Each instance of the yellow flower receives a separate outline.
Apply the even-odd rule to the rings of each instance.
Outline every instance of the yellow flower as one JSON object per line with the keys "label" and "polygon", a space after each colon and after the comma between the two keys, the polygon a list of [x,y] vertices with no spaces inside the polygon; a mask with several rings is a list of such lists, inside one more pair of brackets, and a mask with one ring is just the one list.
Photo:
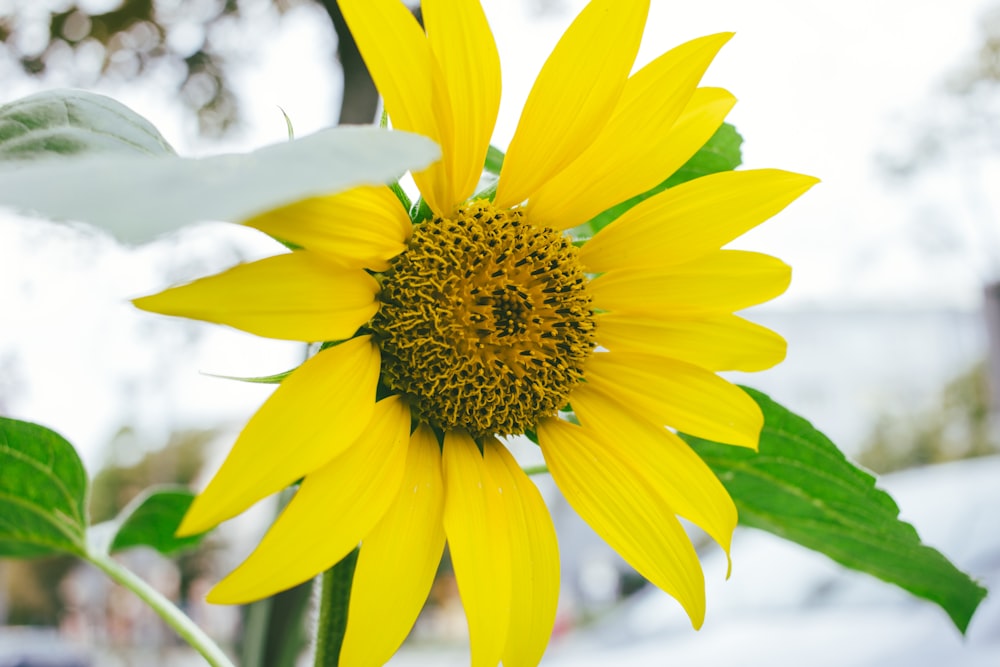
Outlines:
{"label": "yellow flower", "polygon": [[[323,349],[287,377],[244,428],[227,459],[189,511],[181,530],[191,533],[209,528],[302,478],[300,489],[251,556],[212,591],[209,600],[234,604],[264,597],[302,582],[331,567],[361,543],[341,664],[382,665],[402,643],[425,601],[447,540],[467,617],[474,665],[536,665],[554,626],[560,573],[555,534],[540,494],[497,437],[534,432],[555,482],[578,513],[642,575],[678,600],[698,628],[705,609],[703,574],[678,515],[702,527],[727,553],[737,513],[727,493],[705,464],[668,428],[739,446],[756,447],[763,418],[754,401],[715,372],[764,370],[784,358],[784,340],[732,313],[784,292],[791,270],[771,256],[719,248],[802,195],[816,179],[774,170],[721,173],[688,182],[640,203],[579,248],[562,233],[661,181],[680,166],[718,129],[735,100],[723,89],[698,87],[698,81],[729,34],[711,35],[674,48],[630,76],[648,10],[647,1],[592,0],[562,37],[531,90],[492,198],[474,198],[501,97],[499,59],[485,16],[476,0],[423,0],[426,35],[399,0],[340,0],[395,127],[427,135],[441,145],[443,158],[414,178],[434,216],[416,224],[387,187],[368,187],[300,202],[262,215],[245,223],[301,248],[135,301],[143,309],[226,324],[263,336],[304,341],[343,341]],[[565,419],[569,403],[579,423]]]}

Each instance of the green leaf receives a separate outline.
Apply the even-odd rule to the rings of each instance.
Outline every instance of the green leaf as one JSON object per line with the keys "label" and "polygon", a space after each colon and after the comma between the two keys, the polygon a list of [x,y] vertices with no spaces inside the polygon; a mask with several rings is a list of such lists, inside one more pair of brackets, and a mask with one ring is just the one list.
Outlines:
{"label": "green leaf", "polygon": [[713,469],[736,502],[741,524],[762,529],[824,554],[844,566],[871,574],[941,606],[948,614],[963,634],[986,591],[936,550],[922,544],[914,527],[898,519],[899,509],[891,496],[877,488],[874,476],[850,463],[831,441],[809,423],[755,390],[744,388],[763,410],[765,422],[761,436],[759,452],[683,436]]}
{"label": "green leaf", "polygon": [[612,207],[592,219],[576,230],[575,236],[591,237],[608,224],[639,203],[667,189],[702,176],[734,169],[742,163],[741,147],[743,139],[732,125],[725,123],[716,132],[690,159],[668,178],[649,190]]}
{"label": "green leaf", "polygon": [[105,533],[101,539],[107,540],[108,551],[112,553],[136,546],[149,546],[166,556],[186,548],[196,546],[207,533],[192,536],[176,537],[175,533],[194,498],[194,493],[182,487],[155,487],[146,490],[125,507],[114,520],[91,527],[92,533]]}
{"label": "green leaf", "polygon": [[174,151],[151,123],[124,105],[108,97],[80,90],[59,89],[35,94],[15,101],[0,107],[0,161],[19,161],[56,156],[103,153],[158,155],[174,154]]}
{"label": "green leaf", "polygon": [[310,197],[333,194],[359,185],[388,183],[408,170],[425,167],[439,156],[439,148],[427,138],[410,133],[366,127],[338,127],[243,154],[222,155],[198,159],[105,152],[71,158],[0,164],[0,204],[56,220],[76,220],[101,226],[125,242],[143,242],[190,223],[213,220],[239,222],[266,211]]}
{"label": "green leaf", "polygon": [[0,556],[29,557],[48,555],[65,552],[82,556],[86,549],[85,534],[86,518],[85,505],[88,488],[87,476],[80,459],[72,445],[55,432],[36,424],[0,417]]}

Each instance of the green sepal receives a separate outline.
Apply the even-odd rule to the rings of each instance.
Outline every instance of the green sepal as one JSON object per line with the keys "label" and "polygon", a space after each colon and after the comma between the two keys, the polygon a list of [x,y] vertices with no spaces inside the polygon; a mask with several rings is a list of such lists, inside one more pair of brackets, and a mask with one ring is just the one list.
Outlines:
{"label": "green sepal", "polygon": [[211,377],[236,381],[249,383],[272,384],[279,384],[292,373],[297,369],[292,369],[287,371],[268,376],[250,377],[244,377],[223,375],[208,373],[202,373],[205,375]]}
{"label": "green sepal", "polygon": [[433,218],[433,212],[422,197],[412,204],[409,212],[412,224],[417,224]]}
{"label": "green sepal", "polygon": [[388,185],[389,187],[398,199],[404,210],[409,213],[412,207],[412,202],[401,186],[398,181],[394,181]]}
{"label": "green sepal", "polygon": [[505,156],[505,152],[490,143],[485,159],[484,170],[498,176],[502,168]]}
{"label": "green sepal", "polygon": [[290,117],[287,113],[283,108],[279,106],[278,108],[282,115],[285,121],[288,139],[290,141],[294,140],[295,136],[293,125]]}
{"label": "green sepal", "polygon": [[497,190],[498,180],[493,180],[487,184],[485,188],[477,192],[472,199],[477,200],[485,200],[492,203],[495,199]]}

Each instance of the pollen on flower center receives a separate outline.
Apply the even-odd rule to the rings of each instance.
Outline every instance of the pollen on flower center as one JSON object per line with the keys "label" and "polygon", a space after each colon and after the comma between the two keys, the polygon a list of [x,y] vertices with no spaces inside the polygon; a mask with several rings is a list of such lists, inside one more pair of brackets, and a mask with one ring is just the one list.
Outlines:
{"label": "pollen on flower center", "polygon": [[476,200],[461,208],[453,219],[437,218],[416,226],[407,248],[381,277],[380,309],[371,324],[383,356],[382,380],[389,389],[404,394],[421,420],[443,429],[464,428],[474,437],[521,433],[563,406],[571,389],[582,378],[584,362],[595,345],[595,324],[585,275],[577,256],[577,249],[557,231],[528,224],[520,210],[501,210],[484,200]]}

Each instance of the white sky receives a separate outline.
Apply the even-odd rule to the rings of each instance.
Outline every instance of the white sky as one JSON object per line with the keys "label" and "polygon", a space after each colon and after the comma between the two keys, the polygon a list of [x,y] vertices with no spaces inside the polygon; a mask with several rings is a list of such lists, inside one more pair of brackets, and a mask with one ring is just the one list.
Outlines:
{"label": "white sky", "polygon": [[[704,82],[728,88],[741,100],[730,117],[744,137],[745,166],[792,169],[821,177],[823,183],[773,221],[743,238],[739,244],[780,256],[794,267],[793,286],[775,307],[866,303],[886,307],[934,304],[976,307],[987,270],[959,175],[946,165],[908,188],[889,188],[875,166],[874,155],[899,143],[900,128],[933,101],[945,74],[970,57],[977,40],[976,21],[987,0],[843,0],[837,4],[783,0],[706,0],[684,3],[654,0],[639,62],[644,62],[676,44],[704,34],[735,30]],[[197,377],[197,369],[237,375],[265,374],[287,369],[299,353],[297,348],[256,340],[215,328],[172,324],[133,311],[125,298],[162,287],[168,281],[202,275],[244,257],[267,254],[272,246],[247,231],[216,224],[150,248],[129,251],[103,238],[44,223],[0,219],[0,382],[24,387],[7,399],[12,414],[57,427],[84,451],[93,470],[98,449],[125,412],[152,429],[174,421],[241,421],[266,394],[266,389]],[[172,89],[161,83],[111,86],[102,89],[150,118],[182,154],[200,154],[249,148],[285,140],[285,126],[277,106],[289,113],[300,136],[330,124],[339,100],[339,75],[332,61],[333,35],[322,9],[306,6],[289,13],[276,29],[261,16],[241,39],[261,49],[246,53],[236,77],[248,123],[244,131],[219,146],[197,141],[192,121],[181,114]],[[539,16],[520,0],[486,0],[484,4],[496,36],[504,69],[504,97],[495,143],[505,146],[536,72],[583,0],[549,3],[564,9]],[[0,66],[0,103],[66,82],[57,72],[43,84],[18,78]],[[935,232],[922,242],[914,234],[918,222],[931,218]],[[4,355],[15,349],[19,359],[5,371]],[[158,382],[148,380],[155,369],[171,371]],[[187,335],[199,335],[200,345],[183,347]],[[173,389],[165,409],[161,384]]]}

